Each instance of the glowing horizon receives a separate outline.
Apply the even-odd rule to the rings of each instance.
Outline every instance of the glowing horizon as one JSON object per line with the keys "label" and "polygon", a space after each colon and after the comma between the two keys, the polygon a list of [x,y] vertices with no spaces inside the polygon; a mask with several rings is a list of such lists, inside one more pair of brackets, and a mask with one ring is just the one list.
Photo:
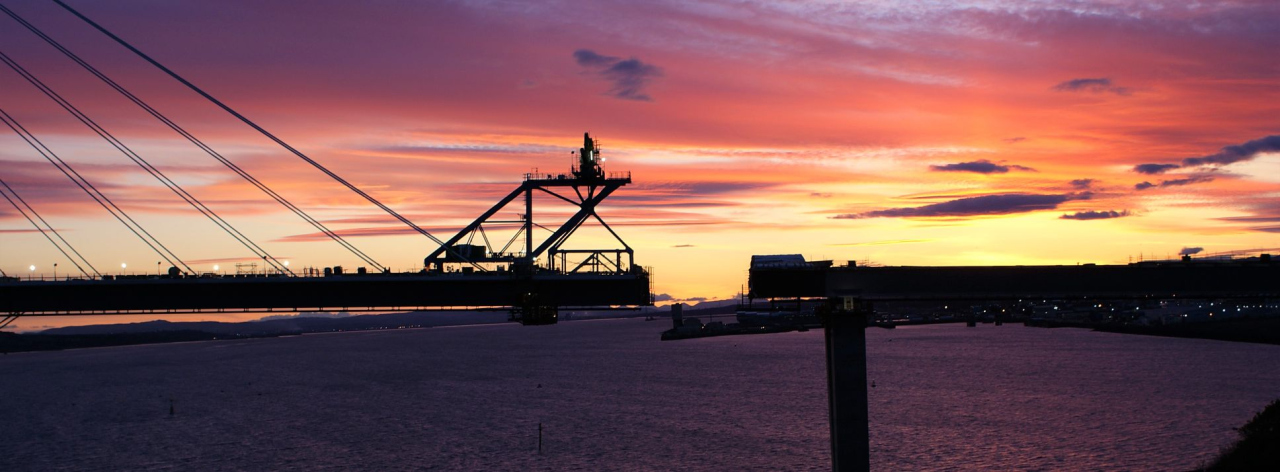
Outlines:
{"label": "glowing horizon", "polygon": [[[1126,263],[1133,257],[1166,257],[1193,246],[1209,252],[1280,247],[1280,68],[1268,59],[1280,41],[1280,5],[1262,1],[1201,4],[1113,1],[1059,3],[1026,0],[965,2],[628,3],[606,2],[511,5],[399,2],[354,6],[345,2],[290,4],[167,2],[69,3],[442,239],[497,201],[528,171],[565,172],[585,130],[602,141],[608,171],[631,171],[635,182],[608,199],[600,211],[636,251],[636,262],[656,270],[656,292],[674,299],[729,298],[743,285],[752,254],[800,253],[811,259],[858,260],[890,265],[950,265]],[[434,245],[98,34],[50,2],[9,1],[15,11],[393,270],[417,270]],[[291,267],[359,266],[355,258],[4,16],[0,16],[0,48]],[[0,72],[0,105],[186,260],[208,267],[258,260],[5,67]],[[103,272],[154,270],[156,256],[6,128],[0,128],[0,175]],[[69,273],[73,267],[10,206],[0,207],[0,268],[11,275]]]}

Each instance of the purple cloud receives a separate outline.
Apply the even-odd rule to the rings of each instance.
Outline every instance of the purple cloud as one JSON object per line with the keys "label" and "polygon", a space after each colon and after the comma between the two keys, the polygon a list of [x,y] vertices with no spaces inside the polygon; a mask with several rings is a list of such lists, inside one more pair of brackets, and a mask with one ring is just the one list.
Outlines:
{"label": "purple cloud", "polygon": [[1225,165],[1253,159],[1258,154],[1268,152],[1280,152],[1280,135],[1272,135],[1262,138],[1249,141],[1239,145],[1225,146],[1217,153],[1199,157],[1187,158],[1182,161],[1183,165],[1189,167],[1211,165]]}
{"label": "purple cloud", "polygon": [[586,67],[608,67],[621,60],[617,57],[601,55],[593,51],[585,49],[579,49],[573,53],[576,62],[580,65]]}
{"label": "purple cloud", "polygon": [[1004,194],[962,198],[950,201],[916,207],[887,209],[854,214],[843,214],[830,217],[834,219],[854,219],[884,217],[956,217],[1009,214],[1054,209],[1066,201],[1087,199],[1091,196],[1088,192],[1079,194],[1052,195],[1032,194]]}
{"label": "purple cloud", "polygon": [[652,97],[643,90],[652,80],[662,76],[663,72],[660,68],[643,62],[633,57],[625,60],[618,57],[602,55],[587,49],[579,49],[573,53],[575,61],[582,67],[593,70],[602,78],[613,82],[613,86],[606,94],[621,99],[644,101],[653,101]]}
{"label": "purple cloud", "polygon": [[1194,175],[1187,178],[1180,179],[1164,180],[1157,184],[1145,181],[1135,185],[1135,189],[1139,191],[1157,187],[1162,188],[1177,186],[1182,186],[1213,181],[1214,177],[1207,175]]}
{"label": "purple cloud", "polygon": [[1150,163],[1146,164],[1142,164],[1136,165],[1133,169],[1134,172],[1151,175],[1159,174],[1182,167],[1178,164],[1169,164]]}
{"label": "purple cloud", "polygon": [[985,174],[1000,173],[1006,173],[1012,170],[1035,171],[1029,167],[1014,165],[1003,165],[994,163],[987,160],[979,160],[977,161],[965,162],[941,165],[930,165],[931,170],[943,172],[969,172]]}
{"label": "purple cloud", "polygon": [[1226,146],[1216,153],[1198,157],[1184,158],[1180,164],[1163,164],[1153,163],[1136,165],[1133,170],[1138,173],[1151,175],[1164,173],[1170,170],[1186,167],[1221,166],[1254,159],[1258,154],[1270,152],[1280,152],[1280,135],[1272,135],[1235,145]]}
{"label": "purple cloud", "polygon": [[1073,187],[1080,189],[1086,189],[1091,187],[1096,181],[1095,179],[1076,179],[1069,182]]}
{"label": "purple cloud", "polygon": [[1132,215],[1128,210],[1119,211],[1111,210],[1105,211],[1085,211],[1062,215],[1059,219],[1080,220],[1092,220],[1118,218]]}
{"label": "purple cloud", "polygon": [[1126,87],[1115,86],[1109,78],[1079,78],[1063,82],[1053,87],[1054,90],[1070,92],[1085,91],[1095,93],[1103,93],[1108,92],[1123,96],[1131,95],[1132,90]]}

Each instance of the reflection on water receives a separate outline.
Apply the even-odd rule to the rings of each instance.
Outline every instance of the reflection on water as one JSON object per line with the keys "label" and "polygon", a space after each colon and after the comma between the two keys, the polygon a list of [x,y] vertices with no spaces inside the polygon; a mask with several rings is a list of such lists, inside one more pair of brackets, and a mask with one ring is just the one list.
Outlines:
{"label": "reflection on water", "polygon": [[[0,439],[6,447],[0,470],[99,469],[213,469],[422,468],[509,470],[532,469],[620,469],[825,470],[829,467],[823,350],[820,331],[659,342],[665,323],[625,320],[565,323],[548,327],[490,326],[391,331],[18,354],[0,357]],[[868,331],[873,466],[879,470],[941,469],[1142,470],[1189,469],[1234,439],[1233,430],[1280,393],[1280,347],[1208,341],[1118,335],[1066,329],[948,325]],[[538,423],[544,424],[544,454],[537,455]]]}

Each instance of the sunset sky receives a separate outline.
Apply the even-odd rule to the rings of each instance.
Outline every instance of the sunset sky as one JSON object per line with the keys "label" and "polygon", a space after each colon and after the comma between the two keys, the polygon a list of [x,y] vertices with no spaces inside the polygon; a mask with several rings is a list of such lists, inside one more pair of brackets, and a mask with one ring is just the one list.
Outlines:
{"label": "sunset sky", "polygon": [[[1127,263],[1130,259],[1175,256],[1186,247],[1207,252],[1280,247],[1280,4],[1272,0],[1219,2],[1106,1],[706,2],[114,1],[66,2],[443,239],[514,188],[525,171],[565,172],[585,130],[601,140],[608,171],[631,171],[635,182],[617,193],[599,210],[655,272],[656,292],[676,300],[731,298],[743,283],[752,254],[803,253],[806,257],[900,265]],[[150,66],[48,0],[2,0],[6,5],[382,263],[396,270],[416,270],[435,245]],[[358,260],[10,19],[0,14],[0,49],[278,258],[303,266],[359,265]],[[114,200],[186,262],[207,271],[254,257],[11,70],[0,67],[0,106]],[[157,256],[6,127],[0,127],[0,176],[104,273],[154,271]],[[12,276],[75,269],[5,201],[0,202],[0,268]],[[570,209],[547,198],[546,226]],[[588,229],[581,244],[590,246],[597,235]],[[27,327],[75,320],[34,320]]]}

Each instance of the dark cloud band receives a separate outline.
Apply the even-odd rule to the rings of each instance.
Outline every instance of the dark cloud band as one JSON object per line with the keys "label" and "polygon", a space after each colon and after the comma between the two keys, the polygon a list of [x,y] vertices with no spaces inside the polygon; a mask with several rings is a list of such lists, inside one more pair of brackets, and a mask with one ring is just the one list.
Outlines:
{"label": "dark cloud band", "polygon": [[939,165],[930,165],[931,171],[948,172],[968,172],[985,174],[1002,173],[1006,173],[1011,170],[1034,171],[1034,169],[1028,167],[1016,165],[1005,165],[999,164],[986,160],[980,160],[976,161]]}
{"label": "dark cloud band", "polygon": [[1145,181],[1135,185],[1135,189],[1140,191],[1158,187],[1163,188],[1188,185],[1213,181],[1214,177],[1207,175],[1195,175],[1188,178],[1165,180],[1157,184]]}
{"label": "dark cloud band", "polygon": [[833,216],[834,219],[853,219],[887,217],[958,217],[1010,214],[1053,209],[1068,201],[1089,199],[1091,195],[1087,193],[1079,194],[1048,195],[1040,194],[1005,194],[970,197],[917,207],[886,209],[854,214],[844,214]]}
{"label": "dark cloud band", "polygon": [[1069,182],[1073,187],[1080,189],[1086,189],[1091,187],[1096,181],[1095,179],[1076,179]]}
{"label": "dark cloud band", "polygon": [[1160,174],[1181,167],[1177,164],[1166,164],[1150,163],[1148,164],[1140,164],[1134,167],[1135,172],[1149,175]]}
{"label": "dark cloud band", "polygon": [[1237,145],[1224,146],[1219,152],[1203,156],[1186,158],[1182,160],[1180,164],[1164,164],[1156,163],[1140,164],[1134,167],[1134,171],[1143,174],[1153,175],[1184,167],[1223,166],[1238,162],[1252,160],[1259,154],[1271,152],[1280,152],[1280,135],[1272,135],[1253,140]]}
{"label": "dark cloud band", "polygon": [[1078,220],[1089,220],[1110,219],[1130,216],[1132,214],[1127,210],[1120,211],[1110,210],[1106,210],[1102,211],[1085,211],[1062,215],[1059,219]]}
{"label": "dark cloud band", "polygon": [[1074,92],[1082,91],[1096,93],[1113,93],[1119,95],[1126,96],[1131,94],[1132,90],[1126,87],[1115,86],[1109,78],[1078,78],[1059,83],[1052,88],[1057,91]]}
{"label": "dark cloud band", "polygon": [[1250,160],[1260,153],[1280,151],[1280,135],[1273,135],[1249,141],[1239,145],[1233,145],[1224,147],[1217,153],[1204,156],[1184,159],[1181,164],[1186,167],[1192,167],[1210,165],[1226,165],[1241,161]]}

